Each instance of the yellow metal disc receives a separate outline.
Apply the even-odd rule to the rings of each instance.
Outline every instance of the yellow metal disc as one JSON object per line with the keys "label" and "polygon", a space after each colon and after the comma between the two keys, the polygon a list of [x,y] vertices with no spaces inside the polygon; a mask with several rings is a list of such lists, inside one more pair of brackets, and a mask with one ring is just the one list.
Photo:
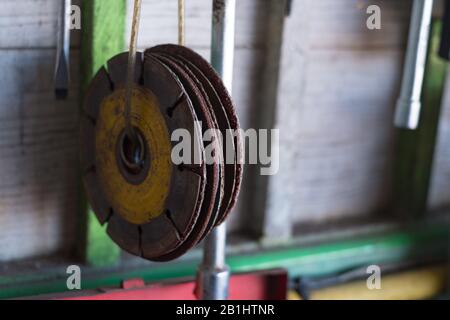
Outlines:
{"label": "yellow metal disc", "polygon": [[148,166],[141,171],[140,176],[134,179],[133,174],[128,174],[121,169],[119,151],[125,130],[124,106],[125,102],[125,89],[118,89],[104,99],[100,107],[97,119],[95,135],[96,159],[96,171],[105,196],[115,212],[127,221],[133,224],[143,224],[148,222],[164,213],[170,188],[172,170],[171,151],[171,143],[169,133],[157,99],[149,89],[137,86],[133,89],[132,104],[132,125],[140,134],[148,156]]}

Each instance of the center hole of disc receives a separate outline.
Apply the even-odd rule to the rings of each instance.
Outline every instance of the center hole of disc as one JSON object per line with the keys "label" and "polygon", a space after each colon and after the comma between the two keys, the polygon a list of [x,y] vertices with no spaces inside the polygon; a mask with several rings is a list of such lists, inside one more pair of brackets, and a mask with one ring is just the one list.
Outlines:
{"label": "center hole of disc", "polygon": [[146,150],[143,137],[139,130],[136,128],[133,129],[134,138],[129,136],[129,134],[125,132],[123,133],[121,141],[121,150],[120,154],[121,156],[121,160],[126,170],[131,174],[135,175],[140,173],[143,169],[146,156]]}

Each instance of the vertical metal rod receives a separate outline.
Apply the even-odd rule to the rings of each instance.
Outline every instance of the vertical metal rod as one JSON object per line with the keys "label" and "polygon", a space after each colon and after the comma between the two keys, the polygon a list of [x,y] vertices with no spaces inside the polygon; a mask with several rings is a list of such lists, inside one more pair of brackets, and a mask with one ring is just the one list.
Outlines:
{"label": "vertical metal rod", "polygon": [[212,232],[205,242],[205,249],[204,253],[203,262],[205,265],[209,265],[217,267],[220,269],[226,266],[225,261],[226,239],[226,224],[223,224],[218,227],[214,229],[214,232]]}
{"label": "vertical metal rod", "polygon": [[57,43],[57,48],[56,63],[54,81],[55,97],[58,99],[64,99],[68,96],[70,73],[69,75],[70,62],[69,58],[70,52],[70,38],[71,0],[60,0],[60,16],[58,20]]}
{"label": "vertical metal rod", "polygon": [[403,74],[402,84],[400,96],[397,102],[395,117],[395,123],[396,127],[414,130],[418,127],[421,107],[421,97],[425,68],[428,45],[429,32],[430,28],[433,4],[433,0],[414,0],[413,4],[406,57]]}
{"label": "vertical metal rod", "polygon": [[[225,262],[226,236],[226,223],[215,228],[206,239],[204,245],[203,261],[199,269],[196,294],[199,299],[206,300],[224,300],[228,298],[229,269]],[[213,66],[223,80],[230,93],[232,90],[232,82],[234,59],[235,25],[236,0],[213,0],[212,31],[211,60]]]}
{"label": "vertical metal rod", "polygon": [[211,51],[211,61],[212,65],[221,77],[231,95],[232,89],[232,82],[234,59],[235,31],[235,16],[236,0],[213,0],[213,5]]}

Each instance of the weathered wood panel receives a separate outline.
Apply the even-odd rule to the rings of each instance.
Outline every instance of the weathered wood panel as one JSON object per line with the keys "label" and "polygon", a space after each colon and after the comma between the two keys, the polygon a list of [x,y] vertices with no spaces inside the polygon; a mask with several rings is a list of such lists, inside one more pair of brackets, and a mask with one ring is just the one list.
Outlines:
{"label": "weathered wood panel", "polygon": [[0,261],[52,254],[59,251],[71,249],[74,243],[78,210],[78,179],[77,175],[78,149],[78,82],[77,75],[78,57],[77,52],[73,52],[73,84],[68,101],[56,102],[53,96],[53,81],[54,49],[40,49],[38,50],[0,50],[0,67],[3,71],[0,78],[0,164]]}
{"label": "weathered wood panel", "polygon": [[450,80],[447,78],[445,94],[443,100],[436,147],[435,151],[433,173],[432,171],[431,187],[428,202],[430,209],[437,209],[450,206]]}
{"label": "weathered wood panel", "polygon": [[[429,210],[433,210],[448,207],[450,204],[450,80],[447,75],[446,85],[442,104],[438,130],[436,146],[434,154],[433,164],[428,201]],[[441,0],[436,3],[437,11],[442,14],[443,8],[443,1]]]}
{"label": "weathered wood panel", "polygon": [[[79,63],[78,50],[72,51],[72,85],[68,101],[55,101],[53,94],[53,78],[57,29],[57,20],[60,1],[50,0],[1,0],[0,16],[0,105],[0,261],[26,258],[70,250],[74,246],[78,212],[78,193],[79,189],[77,173],[78,151],[78,67]],[[71,33],[73,47],[79,47],[79,32],[75,31]],[[80,0],[74,0],[73,4],[79,4]]]}
{"label": "weathered wood panel", "polygon": [[[294,223],[322,222],[337,218],[375,214],[385,208],[389,200],[394,129],[392,123],[393,110],[398,92],[410,12],[410,0],[339,0],[294,0],[291,15],[285,19],[276,120],[276,126],[281,129],[280,172],[269,179],[266,214],[290,217]],[[78,94],[78,60],[79,32],[73,32],[73,88],[68,102],[54,102],[52,83],[56,35],[57,2],[53,0],[1,0],[0,25],[0,120],[0,234],[0,261],[50,254],[70,247],[74,244],[78,202],[77,149]],[[262,76],[267,65],[267,43],[270,2],[279,0],[237,0],[235,73],[233,87],[233,95],[244,128],[258,127],[257,114],[264,112],[259,95],[265,87]],[[141,49],[158,44],[177,41],[177,1],[144,0],[139,45]],[[450,155],[450,109],[444,106],[439,138],[430,203],[431,208],[449,205]],[[186,40],[188,45],[209,59],[211,20],[211,1],[187,0]],[[247,176],[238,206],[229,223],[231,232],[246,228],[252,221],[248,219],[253,187],[251,177]],[[382,7],[382,31],[370,31],[365,28],[366,15],[365,9],[370,3]],[[290,232],[289,221],[288,228],[273,232]],[[447,92],[445,106],[450,98]]]}
{"label": "weathered wood panel", "polygon": [[[54,0],[1,0],[0,21],[0,49],[9,48],[46,48],[55,47],[57,35],[57,23],[60,1]],[[80,34],[76,31],[72,33],[72,44],[78,47],[80,39]],[[73,5],[79,5],[82,0],[72,0]]]}
{"label": "weathered wood panel", "polygon": [[[395,103],[398,93],[409,20],[409,1],[358,1],[350,0],[334,1],[330,0],[312,1],[294,1],[291,15],[285,22],[277,110],[277,126],[280,130],[281,139],[280,154],[280,172],[269,180],[268,214],[291,216],[294,223],[323,222],[329,219],[368,215],[383,211],[388,204],[393,155],[394,130],[392,120]],[[378,4],[382,11],[382,29],[373,31],[366,29],[366,9],[369,4]],[[289,225],[274,232],[274,237],[288,235],[291,230]]]}

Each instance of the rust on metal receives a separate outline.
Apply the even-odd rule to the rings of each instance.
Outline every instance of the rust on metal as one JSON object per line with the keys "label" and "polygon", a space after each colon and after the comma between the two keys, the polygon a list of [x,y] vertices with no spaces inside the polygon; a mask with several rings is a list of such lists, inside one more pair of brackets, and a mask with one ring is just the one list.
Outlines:
{"label": "rust on metal", "polygon": [[[230,97],[221,79],[209,64],[196,53],[184,47],[175,45],[164,45],[151,48],[142,53],[136,53],[130,102],[133,106],[129,115],[129,122],[137,139],[132,143],[127,133],[127,120],[123,117],[127,107],[127,89],[128,53],[119,54],[108,61],[107,68],[101,68],[92,81],[87,93],[81,125],[81,159],[88,198],[100,222],[107,225],[107,233],[122,248],[132,254],[154,261],[168,261],[181,256],[205,237],[213,227],[219,225],[233,209],[242,182],[242,140],[236,112]],[[175,165],[172,161],[170,152],[177,142],[171,141],[172,133],[179,128],[187,130],[194,139],[191,143],[192,158],[190,163]],[[232,146],[225,144],[218,131],[224,138],[228,130],[233,130]],[[213,147],[213,163],[206,161],[205,153],[206,147]],[[212,128],[213,139],[203,142],[203,133]],[[224,162],[230,152],[233,156],[233,163]],[[200,163],[195,161],[196,154],[201,159]],[[200,120],[202,127],[196,125]]]}

